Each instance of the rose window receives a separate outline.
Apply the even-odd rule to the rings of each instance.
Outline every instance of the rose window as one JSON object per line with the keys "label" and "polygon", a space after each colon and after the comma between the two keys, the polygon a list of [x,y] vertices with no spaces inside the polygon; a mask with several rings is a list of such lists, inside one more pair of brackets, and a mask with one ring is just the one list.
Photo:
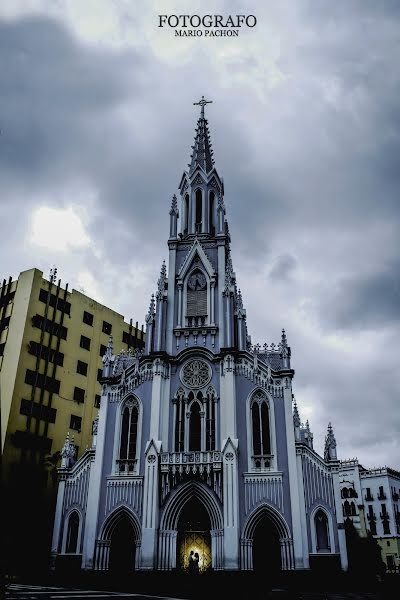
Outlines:
{"label": "rose window", "polygon": [[186,363],[182,368],[180,373],[180,377],[183,384],[190,388],[200,388],[206,386],[210,382],[212,374],[210,366],[202,360],[193,360]]}

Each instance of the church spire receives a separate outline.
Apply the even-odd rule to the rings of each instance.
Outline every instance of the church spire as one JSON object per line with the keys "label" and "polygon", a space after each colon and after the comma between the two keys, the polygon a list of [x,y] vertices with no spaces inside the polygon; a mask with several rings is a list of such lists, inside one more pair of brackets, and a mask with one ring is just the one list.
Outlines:
{"label": "church spire", "polygon": [[210,173],[213,168],[214,162],[213,155],[213,151],[211,146],[210,135],[208,128],[208,122],[204,114],[204,109],[205,105],[212,102],[204,99],[203,95],[200,101],[192,104],[201,106],[201,112],[197,124],[194,144],[192,147],[193,152],[191,155],[191,161],[189,165],[189,176],[193,173],[197,166],[200,166],[206,174]]}

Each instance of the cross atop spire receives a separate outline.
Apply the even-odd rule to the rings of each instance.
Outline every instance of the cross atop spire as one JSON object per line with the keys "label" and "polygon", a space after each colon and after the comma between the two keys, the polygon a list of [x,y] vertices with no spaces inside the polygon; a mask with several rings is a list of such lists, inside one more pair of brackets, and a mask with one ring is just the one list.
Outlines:
{"label": "cross atop spire", "polygon": [[204,112],[204,108],[206,104],[214,102],[212,101],[206,101],[203,95],[201,99],[199,102],[194,102],[193,105],[197,105],[201,106],[201,113],[200,118],[204,119],[205,117]]}
{"label": "cross atop spire", "polygon": [[208,121],[205,119],[204,110],[205,105],[213,102],[204,99],[202,95],[201,101],[192,104],[201,106],[201,112],[197,124],[194,144],[192,147],[192,153],[190,157],[191,161],[189,165],[189,175],[191,175],[198,165],[204,170],[206,174],[211,172],[214,164],[213,155],[208,127]]}

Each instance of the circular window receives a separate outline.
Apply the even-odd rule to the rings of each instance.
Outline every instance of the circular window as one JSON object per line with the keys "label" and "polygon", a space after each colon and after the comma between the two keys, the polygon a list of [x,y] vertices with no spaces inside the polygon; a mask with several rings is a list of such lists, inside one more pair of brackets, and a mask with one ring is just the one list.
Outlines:
{"label": "circular window", "polygon": [[210,381],[212,376],[212,372],[211,368],[205,361],[198,359],[187,362],[182,368],[180,372],[180,378],[183,384],[190,388],[200,388],[206,386]]}

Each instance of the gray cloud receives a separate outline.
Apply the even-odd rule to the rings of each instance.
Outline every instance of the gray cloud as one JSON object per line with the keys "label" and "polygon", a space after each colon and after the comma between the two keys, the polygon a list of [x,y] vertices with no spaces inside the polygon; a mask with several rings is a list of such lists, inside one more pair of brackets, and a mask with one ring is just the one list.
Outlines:
{"label": "gray cloud", "polygon": [[[280,327],[287,329],[296,371],[295,388],[301,408],[308,414],[318,443],[322,443],[327,421],[333,420],[340,452],[358,455],[368,465],[371,452],[381,461],[392,464],[400,445],[381,444],[381,431],[397,440],[400,424],[396,419],[399,387],[396,362],[384,354],[389,347],[395,357],[399,330],[398,248],[400,127],[399,17],[398,2],[298,3],[249,3],[260,23],[235,54],[236,46],[199,42],[167,60],[157,47],[162,35],[148,26],[151,18],[144,10],[142,23],[132,19],[135,42],[113,47],[104,40],[96,44],[84,40],[72,23],[38,14],[0,22],[0,175],[2,183],[0,218],[3,240],[8,240],[9,253],[0,255],[1,271],[5,276],[36,265],[46,271],[56,260],[62,278],[77,288],[77,274],[83,264],[97,283],[104,302],[141,323],[163,259],[167,257],[168,214],[170,199],[188,162],[196,118],[192,102],[203,94],[210,94],[215,103],[207,109],[217,168],[224,179],[235,270],[246,304],[250,331],[255,341],[278,341]],[[76,203],[88,213],[87,230],[93,245],[65,255],[32,248],[27,241],[32,210],[39,205],[62,207]],[[376,374],[377,357],[385,356],[384,373]]]}

